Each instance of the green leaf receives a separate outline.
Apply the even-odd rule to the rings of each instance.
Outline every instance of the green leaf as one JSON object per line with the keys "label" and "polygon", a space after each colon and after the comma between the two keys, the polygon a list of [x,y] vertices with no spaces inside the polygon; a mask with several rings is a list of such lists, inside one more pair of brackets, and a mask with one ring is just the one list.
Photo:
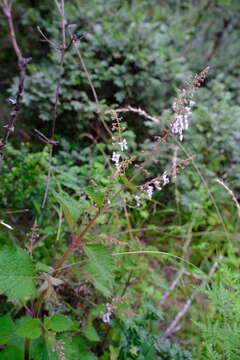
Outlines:
{"label": "green leaf", "polygon": [[39,262],[36,265],[36,271],[38,272],[42,272],[51,273],[49,274],[53,273],[54,269],[51,267],[43,263]]}
{"label": "green leaf", "polygon": [[49,317],[45,316],[44,317],[44,327],[47,329],[51,329],[51,319]]}
{"label": "green leaf", "polygon": [[59,360],[59,357],[57,352],[55,351],[53,351],[52,346],[48,344],[48,340],[47,342],[43,337],[40,337],[32,343],[31,350],[32,348],[31,354],[34,360]]}
{"label": "green leaf", "polygon": [[25,250],[19,248],[11,247],[6,246],[0,249],[0,293],[4,293],[9,299],[23,299],[35,295],[36,290],[35,285],[35,270],[34,270],[31,258]]}
{"label": "green leaf", "polygon": [[0,360],[23,360],[23,352],[19,351],[19,348],[17,347],[12,345],[8,345],[4,350],[0,352]]}
{"label": "green leaf", "polygon": [[87,188],[86,191],[87,194],[90,198],[91,199],[95,202],[98,208],[100,208],[104,206],[103,199],[104,201],[104,196],[101,192],[97,191],[96,190],[91,188]]}
{"label": "green leaf", "polygon": [[9,315],[5,315],[5,316],[0,317],[0,344],[6,344],[9,340],[14,332],[15,326],[13,321]]}
{"label": "green leaf", "polygon": [[102,292],[103,295],[108,297],[111,296],[112,291],[113,287],[113,264],[111,252],[103,245],[99,245],[91,244],[84,247],[85,254],[88,256],[88,260],[84,268],[85,272],[86,272],[90,275],[90,279],[98,290]]}
{"label": "green leaf", "polygon": [[61,314],[56,314],[50,319],[50,323],[51,329],[55,331],[56,332],[60,332],[65,331],[71,328],[73,324],[73,321],[68,317]]}
{"label": "green leaf", "polygon": [[93,326],[94,325],[86,325],[83,330],[83,333],[87,339],[91,341],[96,342],[100,341],[100,339],[96,330]]}
{"label": "green leaf", "polygon": [[136,192],[138,191],[137,187],[124,176],[120,176],[119,181],[120,179],[120,183],[124,184],[128,184],[125,186],[131,190]]}
{"label": "green leaf", "polygon": [[82,212],[80,205],[77,201],[64,192],[61,192],[61,194],[54,192],[53,193],[55,199],[59,202],[63,209],[64,214],[66,218],[66,220],[71,231],[72,230],[73,231],[76,224]]}
{"label": "green leaf", "polygon": [[26,337],[31,339],[35,339],[41,336],[42,332],[41,325],[41,323],[39,319],[33,319],[29,320],[20,325],[16,332],[16,334],[22,337]]}
{"label": "green leaf", "polygon": [[[88,350],[86,345],[84,341],[81,336],[77,335],[78,336],[74,336],[72,340],[72,345],[76,348],[79,359],[90,360],[97,360],[96,356]],[[75,359],[76,358],[72,359],[75,360]]]}
{"label": "green leaf", "polygon": [[[63,340],[63,352],[66,360],[98,360],[92,353],[88,351],[87,347],[83,339],[78,335],[71,338],[63,334],[56,336],[56,341]],[[47,339],[39,338],[33,345],[32,355],[34,360],[59,360],[59,354],[52,351],[52,346],[49,345]],[[6,359],[9,360],[11,359]]]}

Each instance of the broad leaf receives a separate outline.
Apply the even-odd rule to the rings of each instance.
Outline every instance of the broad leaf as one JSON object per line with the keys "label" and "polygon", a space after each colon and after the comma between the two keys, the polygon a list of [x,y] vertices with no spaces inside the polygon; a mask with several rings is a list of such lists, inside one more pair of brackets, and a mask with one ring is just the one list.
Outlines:
{"label": "broad leaf", "polygon": [[43,337],[42,337],[38,339],[33,341],[31,348],[32,349],[31,354],[33,359],[36,360],[59,360],[58,352],[54,351],[51,345],[47,343]]}
{"label": "broad leaf", "polygon": [[41,336],[42,332],[41,325],[41,323],[39,319],[32,319],[25,322],[19,326],[16,332],[16,334],[22,337],[30,338],[31,339],[35,339]]}
{"label": "broad leaf", "polygon": [[[81,336],[77,335],[72,338],[72,346],[76,348],[78,358],[80,359],[89,360],[97,360],[96,356],[91,352],[89,351],[84,341]],[[75,360],[74,356],[72,360]]]}
{"label": "broad leaf", "polygon": [[23,352],[21,352],[17,346],[12,345],[8,345],[5,349],[0,352],[0,360],[23,360]]}
{"label": "broad leaf", "polygon": [[87,339],[93,342],[97,342],[100,341],[99,335],[98,334],[96,330],[93,325],[86,325],[83,330],[83,333]]}
{"label": "broad leaf", "polygon": [[96,204],[98,208],[100,208],[104,206],[103,199],[104,201],[104,195],[100,192],[96,190],[93,188],[87,188],[85,191],[92,201],[93,200]]}
{"label": "broad leaf", "polygon": [[71,231],[73,231],[76,224],[82,212],[80,205],[75,199],[71,197],[66,193],[63,192],[59,193],[53,192],[55,199],[59,202],[63,209],[64,214],[66,218],[66,220]]}
{"label": "broad leaf", "polygon": [[[62,341],[62,345],[63,349],[62,352],[66,360],[96,360],[96,357],[90,352],[89,352],[85,343],[82,338],[78,335],[71,338],[65,335],[61,335],[56,337],[56,341]],[[59,360],[59,354],[55,351],[53,351],[53,346],[49,346],[47,339],[41,338],[34,342],[32,352],[32,356],[34,360]],[[6,359],[9,360],[11,359]]]}
{"label": "broad leaf", "polygon": [[84,250],[88,258],[87,264],[85,265],[84,270],[90,275],[90,279],[94,284],[97,289],[103,293],[103,295],[108,297],[111,296],[113,285],[113,264],[111,252],[103,245],[98,245],[92,244],[94,245],[85,245]]}
{"label": "broad leaf", "polygon": [[10,340],[11,336],[14,332],[15,326],[13,321],[9,315],[5,315],[5,316],[0,317],[0,344],[5,344]]}
{"label": "broad leaf", "polygon": [[19,248],[11,247],[6,246],[0,249],[0,293],[4,293],[9,299],[23,299],[35,295],[36,288],[35,287],[35,271],[32,262],[31,258],[25,250]]}
{"label": "broad leaf", "polygon": [[61,314],[55,314],[50,320],[50,322],[48,322],[48,327],[50,324],[50,328],[56,332],[60,332],[65,331],[71,328],[73,324],[73,321],[68,317]]}

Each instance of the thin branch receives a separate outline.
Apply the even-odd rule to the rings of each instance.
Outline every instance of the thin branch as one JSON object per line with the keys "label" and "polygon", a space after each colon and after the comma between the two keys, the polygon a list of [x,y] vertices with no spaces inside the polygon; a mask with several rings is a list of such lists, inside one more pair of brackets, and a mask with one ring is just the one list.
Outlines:
{"label": "thin branch", "polygon": [[231,196],[233,200],[235,203],[237,210],[239,219],[240,217],[240,206],[234,193],[223,181],[224,180],[216,179],[216,183],[217,182],[223,186]]}
{"label": "thin branch", "polygon": [[[193,291],[190,297],[184,304],[182,308],[175,317],[174,319],[166,330],[164,334],[165,337],[169,337],[170,336],[174,333],[180,329],[178,325],[179,321],[183,318],[188,311],[195,297],[198,295],[199,291],[197,289]],[[215,261],[211,267],[209,272],[208,277],[211,277],[215,272],[219,264],[219,262],[224,258],[222,257],[224,256],[220,255],[217,261]],[[207,283],[207,281],[205,279],[203,282],[202,280],[201,286],[205,286]]]}
{"label": "thin branch", "polygon": [[99,99],[93,83],[91,77],[79,48],[77,45],[77,40],[80,40],[74,36],[70,30],[70,28],[68,25],[68,32],[69,36],[78,56],[83,69],[85,73],[90,87],[97,107],[97,114],[99,119],[103,124],[104,127],[110,136],[112,137],[112,133],[110,129],[106,123],[102,115],[101,114],[101,109]]}
{"label": "thin branch", "polygon": [[14,27],[13,23],[12,12],[12,8],[11,4],[6,1],[8,0],[3,0],[0,4],[0,6],[5,17],[8,25],[8,29],[11,42],[18,61],[19,75],[19,80],[17,93],[15,99],[8,99],[12,105],[12,110],[10,114],[10,118],[8,122],[4,127],[4,132],[3,136],[0,140],[0,149],[5,147],[9,137],[11,133],[13,133],[15,128],[15,124],[22,100],[24,91],[24,85],[26,77],[26,71],[28,63],[30,62],[32,58],[27,58],[23,57],[22,53],[18,44]]}
{"label": "thin branch", "polygon": [[[65,7],[64,0],[61,0],[61,4],[60,6],[57,0],[55,0],[61,19],[62,38],[62,42],[61,46],[58,47],[60,50],[59,71],[56,84],[55,95],[53,109],[53,116],[52,127],[51,138],[53,139],[54,138],[57,116],[57,112],[59,101],[59,97],[61,85],[61,82],[64,71],[64,60],[66,49],[66,36],[65,34],[67,23],[65,16]],[[44,208],[47,200],[52,171],[52,164],[53,150],[54,142],[52,141],[50,142],[49,143],[49,153],[48,172],[47,181],[44,195],[42,203],[42,208]]]}
{"label": "thin branch", "polygon": [[57,44],[49,39],[47,37],[43,32],[39,26],[37,26],[37,29],[43,38],[45,40],[41,40],[46,42],[51,46],[56,50],[59,50],[59,48]]}
{"label": "thin branch", "polygon": [[[140,108],[135,108],[129,105],[125,108],[114,109],[114,111],[114,112],[119,113],[133,112],[138,114],[143,117],[156,123],[159,123],[159,119],[158,119],[155,117],[150,115],[144,110]],[[109,110],[104,113],[108,114],[111,113],[113,110]]]}
{"label": "thin branch", "polygon": [[95,102],[98,108],[98,112],[100,112],[100,105],[98,97],[89,72],[86,65],[84,60],[82,56],[78,46],[77,45],[77,41],[73,34],[72,33],[68,27],[68,33],[71,40],[79,58],[83,69],[87,77],[88,82],[90,86],[94,99]]}
{"label": "thin branch", "polygon": [[163,305],[166,301],[172,291],[175,289],[179,282],[182,278],[183,276],[186,272],[185,268],[181,268],[176,277],[172,283],[168,291],[165,292],[162,298],[159,303],[161,305]]}
{"label": "thin branch", "polygon": [[126,281],[120,297],[122,298],[125,294],[128,288],[131,284],[131,280],[133,273],[133,269],[131,272],[130,270],[128,277]]}

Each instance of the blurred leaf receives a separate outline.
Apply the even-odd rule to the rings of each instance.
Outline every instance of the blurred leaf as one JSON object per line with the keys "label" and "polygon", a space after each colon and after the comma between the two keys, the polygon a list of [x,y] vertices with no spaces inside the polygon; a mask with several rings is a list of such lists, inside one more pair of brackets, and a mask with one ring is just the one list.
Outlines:
{"label": "blurred leaf", "polygon": [[85,191],[90,198],[95,202],[98,208],[100,208],[104,206],[103,199],[104,201],[104,196],[101,192],[96,190],[92,188],[87,188]]}
{"label": "blurred leaf", "polygon": [[50,320],[50,328],[56,332],[62,332],[68,330],[73,325],[73,321],[68,317],[61,314],[55,314]]}
{"label": "blurred leaf", "polygon": [[83,333],[88,340],[93,342],[97,342],[100,341],[99,335],[98,334],[96,330],[93,325],[86,325],[83,330]]}
{"label": "blurred leaf", "polygon": [[30,338],[31,339],[35,339],[41,336],[42,332],[41,325],[41,323],[39,319],[32,319],[25,322],[19,326],[16,332],[16,334],[22,337]]}
{"label": "blurred leaf", "polygon": [[6,315],[1,317],[0,318],[0,344],[6,344],[9,340],[14,331],[15,327],[14,323],[10,315]]}
{"label": "blurred leaf", "polygon": [[13,345],[8,345],[5,349],[0,352],[0,360],[23,360],[23,353],[20,352],[18,347],[17,347]]}

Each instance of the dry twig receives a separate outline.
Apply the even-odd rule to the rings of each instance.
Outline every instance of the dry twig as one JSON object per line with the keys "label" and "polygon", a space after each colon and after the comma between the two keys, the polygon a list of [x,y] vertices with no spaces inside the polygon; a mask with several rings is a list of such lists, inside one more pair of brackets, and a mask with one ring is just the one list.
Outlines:
{"label": "dry twig", "polygon": [[[179,322],[188,311],[195,297],[198,295],[199,291],[197,289],[193,291],[190,297],[184,304],[182,308],[177,314],[174,319],[166,330],[164,334],[165,337],[169,337],[170,336],[174,333],[180,329],[180,327],[178,325]],[[218,259],[218,260],[215,261],[211,267],[208,276],[210,277],[214,274],[219,264],[219,263],[223,258],[223,256],[221,254]],[[207,281],[205,279],[203,282],[202,280],[201,286],[205,286],[207,283]]]}
{"label": "dry twig", "polygon": [[19,79],[18,88],[15,99],[8,99],[12,105],[12,109],[8,123],[4,127],[4,132],[3,136],[0,140],[0,150],[6,146],[10,134],[14,132],[16,119],[19,112],[24,91],[24,85],[26,77],[26,71],[28,63],[31,61],[31,57],[27,58],[23,57],[22,53],[17,41],[14,27],[13,23],[12,12],[12,4],[5,0],[0,0],[0,7],[6,19],[8,26],[9,34],[12,45],[18,61],[19,75]]}
{"label": "dry twig", "polygon": [[237,210],[239,219],[240,217],[240,206],[234,193],[222,180],[218,179],[216,179],[216,183],[217,182],[223,186],[231,196],[236,205]]}

